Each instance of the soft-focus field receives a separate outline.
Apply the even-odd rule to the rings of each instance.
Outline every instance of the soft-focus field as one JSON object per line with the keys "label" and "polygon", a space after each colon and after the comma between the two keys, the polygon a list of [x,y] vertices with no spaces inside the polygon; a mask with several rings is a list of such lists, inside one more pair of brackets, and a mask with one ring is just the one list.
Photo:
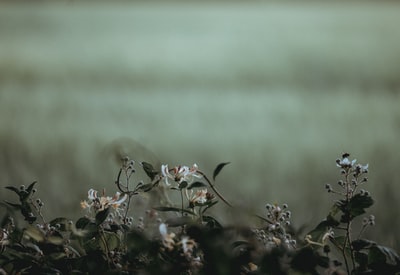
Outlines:
{"label": "soft-focus field", "polygon": [[[66,4],[42,5],[22,5],[0,4],[0,186],[25,184],[39,180],[39,195],[48,207],[46,215],[78,217],[80,200],[84,199],[89,188],[106,188],[111,194],[118,166],[115,159],[120,154],[128,154],[134,159],[173,165],[197,163],[201,169],[211,174],[216,164],[225,161],[232,161],[219,177],[218,188],[235,204],[252,208],[262,214],[266,202],[288,203],[292,210],[294,224],[311,229],[327,212],[333,198],[324,189],[325,182],[335,183],[339,175],[334,161],[344,151],[348,151],[361,162],[370,164],[370,181],[366,187],[378,203],[373,209],[378,225],[370,231],[376,240],[390,246],[400,247],[396,234],[400,229],[398,179],[400,156],[400,5],[392,3],[318,4],[314,3],[216,4],[137,4],[92,5],[72,3]],[[10,194],[2,188],[0,198],[4,199]]]}

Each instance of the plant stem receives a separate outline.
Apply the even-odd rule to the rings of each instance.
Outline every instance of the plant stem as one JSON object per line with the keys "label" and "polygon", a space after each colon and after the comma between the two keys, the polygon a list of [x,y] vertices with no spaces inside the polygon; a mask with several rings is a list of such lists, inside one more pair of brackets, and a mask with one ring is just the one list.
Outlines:
{"label": "plant stem", "polygon": [[198,173],[202,175],[207,182],[211,188],[220,199],[226,204],[231,207],[233,207],[233,205],[226,200],[217,190],[215,187],[207,177],[205,174],[200,171],[197,171]]}

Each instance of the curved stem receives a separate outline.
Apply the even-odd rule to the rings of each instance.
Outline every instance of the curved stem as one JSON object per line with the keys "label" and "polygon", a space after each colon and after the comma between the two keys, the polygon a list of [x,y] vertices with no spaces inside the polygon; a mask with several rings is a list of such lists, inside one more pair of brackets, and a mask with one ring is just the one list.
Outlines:
{"label": "curved stem", "polygon": [[230,203],[219,193],[215,187],[203,172],[199,171],[197,171],[198,173],[202,175],[207,182],[211,188],[220,199],[226,204],[231,207],[232,207],[234,206]]}

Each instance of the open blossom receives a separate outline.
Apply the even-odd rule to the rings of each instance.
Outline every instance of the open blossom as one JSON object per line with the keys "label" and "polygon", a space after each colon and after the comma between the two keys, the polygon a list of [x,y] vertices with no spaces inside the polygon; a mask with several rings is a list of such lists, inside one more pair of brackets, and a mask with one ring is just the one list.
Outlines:
{"label": "open blossom", "polygon": [[189,190],[187,190],[186,195],[189,201],[189,204],[193,206],[197,204],[198,204],[202,205],[206,203],[214,198],[214,196],[211,192],[210,194],[206,188],[205,189],[201,189],[194,192],[191,188],[190,192]]}
{"label": "open blossom", "polygon": [[94,190],[95,189],[90,189],[88,192],[88,199],[90,200],[86,201],[86,200],[81,202],[81,207],[85,209],[86,208],[90,209],[93,208],[97,211],[102,211],[106,209],[111,206],[115,209],[118,209],[121,204],[127,199],[127,195],[125,193],[125,195],[121,197],[121,195],[118,191],[113,197],[107,196],[106,197],[103,190],[103,192],[102,196],[98,196],[98,191]]}
{"label": "open blossom", "polygon": [[165,180],[165,182],[168,186],[171,185],[168,181],[168,179],[172,180],[175,182],[180,183],[185,181],[189,183],[193,181],[194,178],[200,178],[203,176],[198,172],[198,168],[197,164],[194,164],[193,166],[189,168],[188,166],[177,166],[171,169],[168,168],[168,165],[162,165],[161,168],[162,175]]}
{"label": "open blossom", "polygon": [[183,245],[182,246],[183,253],[187,256],[191,256],[193,252],[194,247],[198,245],[196,243],[193,239],[189,239],[189,237],[185,236],[183,236],[179,244]]}

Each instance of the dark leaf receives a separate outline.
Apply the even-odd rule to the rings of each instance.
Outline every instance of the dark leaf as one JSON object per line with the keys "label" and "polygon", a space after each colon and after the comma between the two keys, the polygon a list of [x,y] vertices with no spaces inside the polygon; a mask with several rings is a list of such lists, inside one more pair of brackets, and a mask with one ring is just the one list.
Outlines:
{"label": "dark leaf", "polygon": [[351,198],[348,202],[345,200],[341,200],[336,203],[338,207],[343,213],[342,218],[341,216],[341,221],[346,223],[350,221],[356,217],[361,215],[365,213],[365,209],[368,208],[373,205],[374,202],[372,198],[369,196],[358,194],[357,194]]}
{"label": "dark leaf", "polygon": [[213,174],[213,180],[215,181],[216,176],[220,173],[224,166],[228,165],[231,162],[224,162],[226,163],[221,163],[218,165],[217,166],[214,171]]}
{"label": "dark leaf", "polygon": [[108,208],[104,210],[97,213],[95,217],[96,223],[98,225],[102,224],[105,221],[109,214],[110,210],[110,208]]}
{"label": "dark leaf", "polygon": [[360,250],[369,248],[374,245],[376,245],[376,243],[370,240],[364,239],[358,239],[352,242],[352,246],[355,251],[360,251]]}
{"label": "dark leaf", "polygon": [[206,184],[202,182],[197,181],[192,183],[186,188],[190,190],[190,189],[194,188],[207,187],[207,185]]}
{"label": "dark leaf", "polygon": [[327,231],[328,228],[333,227],[333,228],[339,225],[340,223],[330,214],[329,214],[326,219],[319,223],[316,228],[309,232],[307,235],[311,235],[313,241],[321,242],[323,236]]}
{"label": "dark leaf", "polygon": [[104,232],[103,235],[103,241],[99,243],[102,250],[105,251],[114,250],[118,248],[120,244],[120,240],[117,233],[111,232]]}
{"label": "dark leaf", "polygon": [[76,228],[79,229],[84,229],[88,223],[89,224],[91,222],[89,218],[83,217],[81,218],[79,218],[76,223]]}
{"label": "dark leaf", "polygon": [[222,228],[222,226],[216,219],[211,216],[204,216],[202,217],[204,222],[206,222],[206,225],[210,228]]}
{"label": "dark leaf", "polygon": [[368,254],[364,252],[357,252],[357,250],[354,254],[355,261],[357,262],[359,267],[358,268],[358,272],[366,271],[368,268]]}
{"label": "dark leaf", "polygon": [[141,162],[141,164],[144,170],[148,177],[152,180],[154,180],[155,177],[158,173],[159,175],[159,172],[155,170],[153,166],[149,163],[145,162]]}
{"label": "dark leaf", "polygon": [[95,222],[91,222],[87,224],[84,229],[85,234],[84,236],[86,240],[89,240],[95,237],[99,234],[99,228],[98,224],[94,223]]}
{"label": "dark leaf", "polygon": [[188,182],[187,181],[183,181],[179,183],[178,187],[179,189],[183,189],[187,187],[188,186]]}
{"label": "dark leaf", "polygon": [[153,207],[154,210],[165,212],[183,212],[193,215],[196,214],[190,210],[178,208],[176,207],[165,207],[162,206],[158,207]]}
{"label": "dark leaf", "polygon": [[387,247],[378,245],[375,245],[370,248],[368,260],[370,266],[380,266],[384,265],[395,266],[400,264],[400,259],[397,253],[393,250]]}

